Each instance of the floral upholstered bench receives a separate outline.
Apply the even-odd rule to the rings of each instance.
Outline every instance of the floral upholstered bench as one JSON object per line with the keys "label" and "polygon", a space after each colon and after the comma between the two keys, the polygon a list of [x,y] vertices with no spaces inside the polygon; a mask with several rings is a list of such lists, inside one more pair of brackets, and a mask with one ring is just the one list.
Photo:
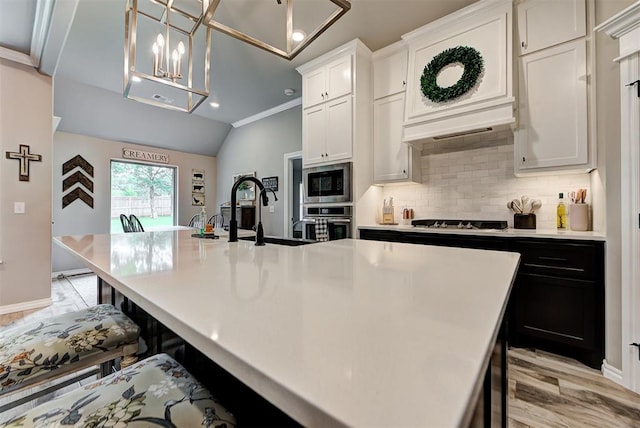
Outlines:
{"label": "floral upholstered bench", "polygon": [[[121,357],[121,368],[137,362],[139,327],[120,311],[111,305],[98,305],[89,308],[52,317],[45,320],[22,325],[10,326],[0,329],[0,397],[10,393],[48,381]],[[30,400],[31,397],[16,400],[0,408],[0,412]]]}
{"label": "floral upholstered bench", "polygon": [[166,354],[158,354],[57,398],[32,409],[26,413],[4,422],[3,427],[38,426],[54,427],[72,425],[78,427],[120,427],[131,426],[190,427],[231,428],[235,426],[235,418],[211,394],[180,365]]}

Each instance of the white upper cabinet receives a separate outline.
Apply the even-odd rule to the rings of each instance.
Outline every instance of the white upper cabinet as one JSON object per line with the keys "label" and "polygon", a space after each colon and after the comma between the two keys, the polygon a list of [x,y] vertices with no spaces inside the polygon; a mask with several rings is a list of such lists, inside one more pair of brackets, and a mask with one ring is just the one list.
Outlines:
{"label": "white upper cabinet", "polygon": [[419,181],[420,170],[419,166],[420,158],[418,150],[402,141],[408,51],[402,42],[398,42],[373,53],[373,79],[374,85],[373,124],[373,167],[374,183],[381,184],[392,182],[400,182]]}
{"label": "white upper cabinet", "polygon": [[408,50],[402,49],[393,54],[379,58],[374,58],[373,82],[374,86],[373,90],[374,94],[374,99],[377,99],[405,91],[406,85]]}
{"label": "white upper cabinet", "polygon": [[518,42],[520,55],[528,54],[539,50],[582,37],[586,36],[586,9],[585,0],[525,0],[517,5],[518,33]]}
{"label": "white upper cabinet", "polygon": [[303,74],[303,108],[310,107],[323,102],[338,98],[344,95],[351,94],[352,90],[352,58],[350,54],[315,69]]}
{"label": "white upper cabinet", "polygon": [[586,54],[586,40],[577,40],[520,57],[520,99],[519,126],[516,132],[516,158],[514,163],[517,167],[516,172],[525,172],[532,169],[586,165],[588,160],[587,81]]}
{"label": "white upper cabinet", "polygon": [[416,149],[401,141],[404,106],[404,92],[375,100],[373,117],[374,131],[373,139],[374,175],[374,183],[417,181],[414,174],[419,174],[419,167],[413,165],[414,160],[419,162],[419,155],[415,160],[413,156]]}
{"label": "white upper cabinet", "polygon": [[303,158],[305,165],[346,160],[350,159],[353,153],[352,136],[352,103],[351,96],[344,96],[341,98],[317,105],[303,110]]}
{"label": "white upper cabinet", "polygon": [[357,187],[367,188],[371,182],[371,87],[371,51],[357,39],[296,68],[302,76],[303,86],[302,102],[303,112],[302,137],[303,167],[349,161],[360,164],[359,172],[364,178],[357,180]]}

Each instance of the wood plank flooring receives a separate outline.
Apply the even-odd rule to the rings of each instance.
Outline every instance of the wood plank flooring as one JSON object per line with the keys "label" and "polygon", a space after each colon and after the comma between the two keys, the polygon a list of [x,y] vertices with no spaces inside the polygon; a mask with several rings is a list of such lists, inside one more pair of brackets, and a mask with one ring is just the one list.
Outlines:
{"label": "wood plank flooring", "polygon": [[[602,428],[629,427],[640,427],[640,396],[603,377],[600,372],[573,360],[541,351],[513,348],[508,351],[509,363],[509,427],[514,428],[571,428],[594,427]],[[23,323],[82,308],[95,303],[96,277],[91,275],[52,280],[52,295],[53,305],[43,309],[0,315],[0,326],[12,323]],[[50,399],[52,395],[42,397],[34,403],[29,403],[0,415],[0,422],[24,411],[40,402]],[[0,404],[8,399],[0,399]]]}

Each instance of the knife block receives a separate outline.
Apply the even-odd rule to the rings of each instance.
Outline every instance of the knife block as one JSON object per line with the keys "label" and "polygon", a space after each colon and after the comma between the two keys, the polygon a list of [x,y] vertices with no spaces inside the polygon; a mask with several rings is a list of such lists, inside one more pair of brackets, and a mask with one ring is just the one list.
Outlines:
{"label": "knife block", "polygon": [[395,224],[394,219],[394,211],[393,206],[383,207],[382,224]]}

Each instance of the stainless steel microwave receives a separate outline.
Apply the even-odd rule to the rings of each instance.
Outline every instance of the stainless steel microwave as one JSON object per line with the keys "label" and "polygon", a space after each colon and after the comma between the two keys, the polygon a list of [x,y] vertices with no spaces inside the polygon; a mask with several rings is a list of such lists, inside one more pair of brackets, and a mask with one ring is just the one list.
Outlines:
{"label": "stainless steel microwave", "polygon": [[319,203],[348,202],[352,202],[351,187],[351,162],[337,164],[327,165],[303,169],[304,197],[304,203]]}

